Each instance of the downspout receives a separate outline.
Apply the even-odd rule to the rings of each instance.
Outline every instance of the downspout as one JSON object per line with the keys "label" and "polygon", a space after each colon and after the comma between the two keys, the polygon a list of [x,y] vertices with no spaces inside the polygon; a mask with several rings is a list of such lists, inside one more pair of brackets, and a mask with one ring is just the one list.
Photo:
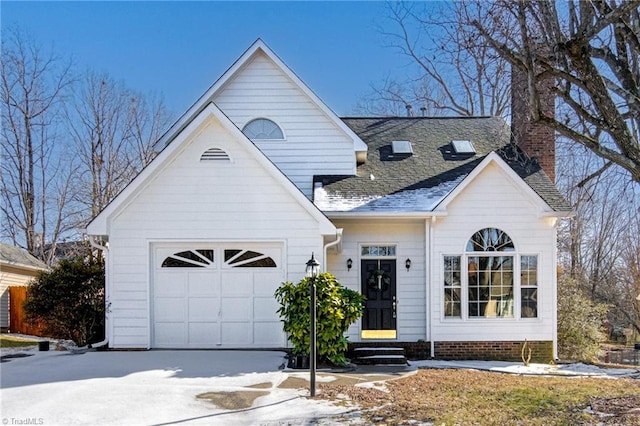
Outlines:
{"label": "downspout", "polygon": [[433,333],[433,318],[432,314],[433,286],[431,281],[432,273],[431,263],[430,260],[433,259],[433,225],[435,225],[436,220],[436,216],[431,216],[431,220],[427,219],[425,220],[426,224],[425,229],[426,234],[425,237],[427,248],[425,263],[426,267],[426,281],[428,288],[428,303],[426,308],[428,313],[427,317],[429,336],[431,358],[435,358],[435,345]]}
{"label": "downspout", "polygon": [[324,263],[323,270],[325,272],[327,272],[328,266],[327,253],[329,248],[334,246],[340,243],[342,239],[343,229],[344,228],[337,228],[336,231],[336,240],[331,242],[324,245],[323,262]]}
{"label": "downspout", "polygon": [[555,306],[553,310],[553,319],[552,317],[553,325],[552,337],[553,341],[553,359],[556,360],[558,359],[558,340],[557,323],[558,317],[557,313],[558,309],[557,301],[558,293],[557,287],[558,285],[557,278],[558,274],[557,269],[557,261],[558,257],[557,248],[557,227],[559,222],[558,218],[554,218],[552,225],[554,229],[555,237],[555,245],[554,243],[552,262],[553,268],[552,275],[553,273],[552,280],[553,286],[552,295]]}
{"label": "downspout", "polygon": [[105,267],[105,331],[105,340],[97,343],[87,345],[86,349],[96,348],[104,346],[108,344],[109,327],[108,310],[108,297],[109,293],[108,288],[109,283],[108,274],[108,268],[106,267],[108,259],[108,249],[106,246],[98,244],[95,240],[95,235],[88,235],[90,246],[104,253]]}

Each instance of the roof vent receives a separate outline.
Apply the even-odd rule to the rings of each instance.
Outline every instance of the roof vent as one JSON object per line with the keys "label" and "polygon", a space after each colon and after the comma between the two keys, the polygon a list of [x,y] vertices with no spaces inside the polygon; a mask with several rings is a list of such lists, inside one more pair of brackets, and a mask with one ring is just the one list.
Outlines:
{"label": "roof vent", "polygon": [[230,161],[230,157],[223,149],[214,147],[207,150],[201,155],[200,161]]}
{"label": "roof vent", "polygon": [[453,140],[451,143],[456,154],[475,154],[476,152],[472,142],[469,140]]}
{"label": "roof vent", "polygon": [[395,155],[401,154],[404,155],[409,155],[413,154],[412,145],[410,141],[404,140],[400,140],[402,141],[392,141],[392,153]]}

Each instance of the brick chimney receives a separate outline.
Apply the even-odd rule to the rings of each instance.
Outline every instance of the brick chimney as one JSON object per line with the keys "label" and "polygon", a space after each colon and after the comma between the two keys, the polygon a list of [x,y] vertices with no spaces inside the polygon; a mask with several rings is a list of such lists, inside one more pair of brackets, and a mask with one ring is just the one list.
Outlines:
{"label": "brick chimney", "polygon": [[[511,110],[512,114],[511,123],[512,142],[519,146],[530,158],[535,158],[541,167],[553,182],[555,182],[555,134],[554,130],[539,123],[533,122],[531,117],[527,73],[512,66],[511,83]],[[551,90],[553,83],[553,79],[547,79],[538,83],[539,95],[542,111],[547,115],[553,117],[555,109],[555,98]]]}

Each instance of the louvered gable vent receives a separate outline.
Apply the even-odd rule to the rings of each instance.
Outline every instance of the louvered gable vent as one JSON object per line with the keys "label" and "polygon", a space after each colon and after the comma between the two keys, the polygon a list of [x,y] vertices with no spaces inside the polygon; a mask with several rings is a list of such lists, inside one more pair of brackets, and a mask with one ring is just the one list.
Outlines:
{"label": "louvered gable vent", "polygon": [[199,161],[230,161],[230,157],[225,151],[220,148],[210,148],[203,153]]}

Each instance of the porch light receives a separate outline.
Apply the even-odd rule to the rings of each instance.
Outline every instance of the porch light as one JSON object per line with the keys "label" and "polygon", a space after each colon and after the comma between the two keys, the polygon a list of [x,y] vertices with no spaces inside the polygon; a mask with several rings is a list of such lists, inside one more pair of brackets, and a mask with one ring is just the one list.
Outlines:
{"label": "porch light", "polygon": [[316,279],[319,274],[320,263],[314,258],[313,252],[311,258],[306,264],[306,275],[310,280],[311,286],[310,291],[311,295],[310,312],[311,321],[310,328],[310,358],[309,362],[310,368],[310,396],[315,398],[316,360],[316,350],[317,346],[316,337]]}
{"label": "porch light", "polygon": [[407,270],[408,271],[409,271],[411,267],[411,263],[412,263],[410,259],[408,258],[405,262],[405,266]]}
{"label": "porch light", "polygon": [[349,272],[353,265],[353,262],[351,258],[348,259],[346,264]]}

